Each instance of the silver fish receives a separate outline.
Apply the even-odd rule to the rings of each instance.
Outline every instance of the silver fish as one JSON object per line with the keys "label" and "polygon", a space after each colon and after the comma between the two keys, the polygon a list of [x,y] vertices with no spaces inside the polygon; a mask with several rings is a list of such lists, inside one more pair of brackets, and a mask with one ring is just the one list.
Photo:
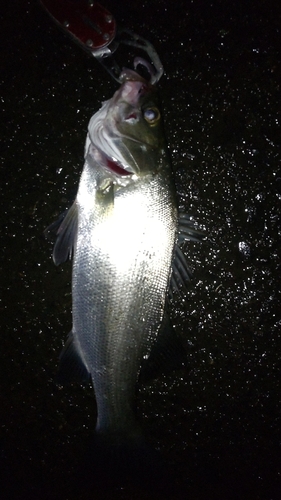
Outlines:
{"label": "silver fish", "polygon": [[[155,87],[134,72],[127,70],[123,74],[123,82],[112,98],[104,103],[101,108],[90,120],[85,148],[85,161],[76,200],[63,220],[50,226],[49,230],[56,230],[57,237],[53,253],[54,261],[57,265],[73,256],[72,296],[73,302],[73,327],[61,356],[61,369],[70,372],[74,372],[92,379],[97,405],[97,418],[96,431],[116,443],[126,440],[134,442],[140,440],[141,432],[136,422],[134,407],[136,384],[144,360],[148,358],[163,321],[165,304],[170,284],[177,289],[189,276],[184,257],[177,243],[184,239],[196,239],[194,230],[186,217],[179,221],[173,176],[164,138],[162,119]],[[180,225],[181,240],[178,236]]]}

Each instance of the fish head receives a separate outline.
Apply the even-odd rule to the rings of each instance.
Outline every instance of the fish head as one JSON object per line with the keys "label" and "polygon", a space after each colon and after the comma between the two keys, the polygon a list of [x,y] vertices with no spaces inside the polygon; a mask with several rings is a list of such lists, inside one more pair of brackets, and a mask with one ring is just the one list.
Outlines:
{"label": "fish head", "polygon": [[112,98],[104,103],[102,107],[90,120],[85,153],[93,156],[96,163],[114,178],[115,182],[122,184],[122,180],[134,179],[149,174],[157,173],[162,163],[161,159],[166,152],[163,126],[158,96],[157,89],[137,73],[131,70],[124,70],[121,76],[123,82]]}

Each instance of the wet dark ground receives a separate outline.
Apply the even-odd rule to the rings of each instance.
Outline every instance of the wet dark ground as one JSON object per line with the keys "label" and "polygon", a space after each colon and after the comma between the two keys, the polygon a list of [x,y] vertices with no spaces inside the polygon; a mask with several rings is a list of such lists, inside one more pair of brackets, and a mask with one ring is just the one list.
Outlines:
{"label": "wet dark ground", "polygon": [[[173,321],[185,344],[187,360],[185,368],[161,376],[141,389],[138,395],[138,414],[153,447],[159,450],[173,472],[178,493],[166,493],[169,498],[209,499],[281,499],[280,406],[280,356],[281,350],[280,255],[281,174],[280,95],[281,8],[278,2],[124,1],[116,3],[104,2],[125,24],[155,42],[167,71],[160,84],[168,141],[176,174],[180,207],[192,214],[208,235],[209,244],[190,244],[187,248],[189,261],[194,270],[194,278],[185,301],[174,298]],[[36,1],[1,3],[1,100],[4,113],[1,150],[1,358],[1,430],[0,443],[1,499],[67,500],[111,498],[157,498],[157,494],[137,483],[112,485],[97,481],[95,486],[81,482],[74,488],[73,481],[81,467],[95,423],[95,401],[92,388],[72,385],[61,388],[54,383],[58,354],[71,326],[70,263],[56,269],[51,260],[51,246],[42,237],[43,229],[73,201],[83,163],[83,149],[88,120],[103,100],[111,97],[117,87],[100,66],[66,38],[51,23]]]}

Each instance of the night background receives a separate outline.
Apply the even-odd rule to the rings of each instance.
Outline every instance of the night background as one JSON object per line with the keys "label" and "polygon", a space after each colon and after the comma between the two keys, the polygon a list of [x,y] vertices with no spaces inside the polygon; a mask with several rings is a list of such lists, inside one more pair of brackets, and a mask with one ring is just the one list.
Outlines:
{"label": "night background", "polygon": [[[138,417],[151,445],[163,457],[175,484],[174,494],[167,492],[167,497],[195,500],[236,499],[274,500],[281,498],[281,425],[280,402],[281,304],[280,299],[281,271],[281,136],[280,132],[281,34],[281,4],[275,1],[214,1],[106,0],[102,3],[125,25],[151,41],[155,46],[166,70],[159,87],[164,113],[166,134],[175,173],[180,208],[193,216],[207,236],[207,242],[186,244],[187,259],[194,272],[186,298],[174,297],[171,307],[173,323],[183,344],[185,363],[181,368],[161,374],[140,388],[137,397]],[[157,491],[144,482],[107,483],[101,475],[92,485],[79,475],[96,421],[95,397],[91,387],[78,384],[59,386],[54,381],[61,348],[71,328],[71,262],[55,268],[51,258],[52,244],[43,238],[43,231],[74,200],[83,164],[83,152],[89,119],[105,99],[109,99],[118,86],[98,63],[79,48],[55,26],[37,1],[1,1],[1,106],[3,113],[1,139],[1,310],[0,495],[4,500],[80,500],[121,498],[128,499],[157,498]],[[127,58],[131,67],[133,55]]]}

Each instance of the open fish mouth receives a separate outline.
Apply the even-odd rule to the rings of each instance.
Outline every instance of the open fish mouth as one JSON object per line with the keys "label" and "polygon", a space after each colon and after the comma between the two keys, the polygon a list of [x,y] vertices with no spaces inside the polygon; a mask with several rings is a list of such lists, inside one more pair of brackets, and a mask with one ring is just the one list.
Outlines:
{"label": "open fish mouth", "polygon": [[125,177],[135,174],[129,166],[124,164],[119,160],[109,156],[103,151],[98,148],[97,146],[91,145],[90,151],[89,151],[91,155],[95,160],[102,168],[106,168],[108,170],[112,173],[120,177]]}

